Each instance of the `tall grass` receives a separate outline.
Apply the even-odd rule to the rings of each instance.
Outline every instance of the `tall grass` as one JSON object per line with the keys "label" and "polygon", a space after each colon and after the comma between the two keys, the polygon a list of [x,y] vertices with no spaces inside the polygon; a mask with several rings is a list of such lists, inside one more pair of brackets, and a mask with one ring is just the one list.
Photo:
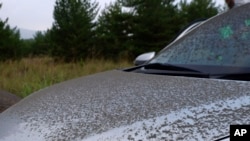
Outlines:
{"label": "tall grass", "polygon": [[109,70],[116,68],[121,68],[131,66],[132,64],[125,60],[116,62],[100,59],[92,59],[75,63],[71,63],[55,62],[51,58],[47,57],[40,58],[26,58],[19,61],[14,61],[0,62],[0,89],[6,90],[21,97],[25,97],[33,92],[43,88],[63,81],[82,76],[104,71]]}

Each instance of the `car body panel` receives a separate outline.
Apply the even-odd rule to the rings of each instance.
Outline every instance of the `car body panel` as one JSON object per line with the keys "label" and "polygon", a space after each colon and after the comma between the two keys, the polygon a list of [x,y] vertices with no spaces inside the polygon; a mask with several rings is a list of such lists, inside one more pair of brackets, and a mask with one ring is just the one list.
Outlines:
{"label": "car body panel", "polygon": [[[244,81],[239,81],[197,78],[174,76],[166,76],[134,73],[132,72],[124,72],[120,70],[113,70],[64,82],[39,91],[35,93],[8,109],[0,115],[0,140],[6,141],[18,139],[21,140],[81,140],[101,137],[101,141],[103,136],[109,138],[110,132],[115,129],[119,129],[116,135],[117,139],[125,140],[141,136],[143,141],[146,137],[154,139],[188,139],[198,139],[203,138],[208,140],[227,135],[230,124],[250,124],[249,111],[250,113],[250,82]],[[153,132],[153,128],[158,129]]]}

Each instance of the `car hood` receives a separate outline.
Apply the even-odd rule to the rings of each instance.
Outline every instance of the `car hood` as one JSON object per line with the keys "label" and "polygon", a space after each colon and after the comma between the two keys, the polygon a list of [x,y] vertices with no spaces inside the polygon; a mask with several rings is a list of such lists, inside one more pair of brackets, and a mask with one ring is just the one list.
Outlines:
{"label": "car hood", "polygon": [[8,109],[0,115],[0,140],[6,141],[13,140],[94,140],[128,140],[132,139],[137,140],[209,140],[221,137],[229,134],[229,124],[250,124],[250,83],[245,81],[234,81],[228,80],[208,79],[174,76],[170,76],[143,74],[113,70],[68,81],[49,87],[34,93]]}

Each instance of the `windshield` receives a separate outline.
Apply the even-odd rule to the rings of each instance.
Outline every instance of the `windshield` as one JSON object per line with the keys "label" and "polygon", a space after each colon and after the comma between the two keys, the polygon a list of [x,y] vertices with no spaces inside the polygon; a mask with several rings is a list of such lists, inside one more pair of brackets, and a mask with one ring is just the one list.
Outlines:
{"label": "windshield", "polygon": [[184,65],[196,65],[219,66],[242,67],[250,67],[250,19],[249,4],[238,8],[236,8],[211,19],[206,22],[192,31],[182,38],[172,44],[168,46],[164,49],[153,59],[149,63],[171,64]]}

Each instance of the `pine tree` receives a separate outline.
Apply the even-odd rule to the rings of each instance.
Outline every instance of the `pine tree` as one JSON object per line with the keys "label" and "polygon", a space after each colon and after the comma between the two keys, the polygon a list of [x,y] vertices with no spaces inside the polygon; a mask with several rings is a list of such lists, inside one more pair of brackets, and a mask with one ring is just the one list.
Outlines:
{"label": "pine tree", "polygon": [[[0,18],[0,61],[4,61],[8,59],[17,59],[21,57],[21,43],[19,30],[15,29],[17,28],[12,28],[7,24],[8,20],[9,19],[7,19],[3,21]],[[3,4],[0,4],[0,10],[2,5]]]}
{"label": "pine tree", "polygon": [[105,58],[116,60],[119,58],[122,58],[130,56],[132,52],[131,49],[133,49],[132,38],[133,30],[132,32],[133,17],[132,13],[122,11],[122,9],[121,5],[117,2],[115,2],[104,9],[101,14],[98,21],[97,34],[97,47],[99,47],[95,50],[99,50],[102,56]]}
{"label": "pine tree", "polygon": [[32,46],[32,55],[38,56],[42,56],[45,55],[50,56],[51,54],[51,45],[52,47],[51,40],[51,33],[50,35],[51,31],[49,30],[48,30],[44,32],[38,31],[36,32],[34,36],[34,40]]}
{"label": "pine tree", "polygon": [[187,2],[187,0],[181,0],[179,4],[180,6],[180,13],[183,23],[187,24],[196,20],[201,19],[206,19],[211,17],[217,14],[218,14],[219,10],[220,12],[221,10],[219,6],[216,6],[215,2],[214,2],[211,0],[192,0],[191,2]]}
{"label": "pine tree", "polygon": [[54,14],[54,21],[51,33],[52,40],[54,44],[52,54],[56,57],[62,58],[66,61],[74,61],[82,59],[89,57],[89,52],[93,45],[94,30],[95,26],[94,20],[97,14],[98,8],[98,3],[95,2],[91,3],[90,0],[56,0],[54,11],[53,16]]}
{"label": "pine tree", "polygon": [[175,34],[178,32],[179,28],[180,21],[178,18],[178,11],[177,6],[178,5],[174,4],[174,0],[120,0],[120,1],[123,5],[124,6],[129,8],[133,10],[134,16],[134,23],[133,27],[134,31],[134,40],[135,46],[138,48],[134,51],[136,55],[137,54],[138,54],[149,51],[157,51],[161,49],[168,44]]}

